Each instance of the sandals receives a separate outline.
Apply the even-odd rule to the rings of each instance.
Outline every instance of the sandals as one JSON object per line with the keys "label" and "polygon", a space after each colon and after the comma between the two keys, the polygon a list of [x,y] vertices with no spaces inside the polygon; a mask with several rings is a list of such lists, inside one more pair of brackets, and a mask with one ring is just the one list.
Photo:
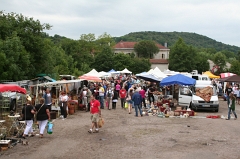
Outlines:
{"label": "sandals", "polygon": [[87,130],[89,131],[87,132],[91,134],[93,132],[91,130]]}
{"label": "sandals", "polygon": [[92,133],[99,133],[99,130],[96,130]]}
{"label": "sandals", "polygon": [[43,134],[40,134],[40,138],[43,138]]}

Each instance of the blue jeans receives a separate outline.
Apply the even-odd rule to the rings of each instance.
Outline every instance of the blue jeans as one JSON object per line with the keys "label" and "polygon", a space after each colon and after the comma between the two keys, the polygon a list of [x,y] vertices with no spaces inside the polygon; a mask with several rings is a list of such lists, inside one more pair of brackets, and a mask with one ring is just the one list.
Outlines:
{"label": "blue jeans", "polygon": [[136,114],[137,117],[138,115],[138,108],[141,116],[142,116],[142,111],[141,104],[137,105],[134,105]]}
{"label": "blue jeans", "polygon": [[233,115],[234,113],[235,118],[237,118],[237,115],[234,109],[233,111],[230,106],[228,109],[228,119],[230,119],[230,114],[232,110]]}
{"label": "blue jeans", "polygon": [[100,108],[104,109],[104,96],[99,96],[100,106]]}

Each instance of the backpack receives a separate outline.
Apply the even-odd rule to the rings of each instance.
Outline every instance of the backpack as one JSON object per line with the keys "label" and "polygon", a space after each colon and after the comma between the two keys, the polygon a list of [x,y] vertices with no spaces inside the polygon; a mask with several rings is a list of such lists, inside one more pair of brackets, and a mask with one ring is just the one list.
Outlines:
{"label": "backpack", "polygon": [[111,91],[108,90],[107,97],[111,97],[112,95]]}

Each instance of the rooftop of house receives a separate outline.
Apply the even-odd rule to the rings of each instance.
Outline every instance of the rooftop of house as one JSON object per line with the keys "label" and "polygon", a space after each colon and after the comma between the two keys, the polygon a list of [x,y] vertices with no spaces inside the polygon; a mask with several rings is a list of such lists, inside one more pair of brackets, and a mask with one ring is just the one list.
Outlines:
{"label": "rooftop of house", "polygon": [[[138,42],[127,42],[121,41],[117,43],[114,47],[116,49],[130,48],[134,48],[134,45]],[[156,43],[156,46],[160,49],[169,49],[167,47],[163,46],[160,44]]]}
{"label": "rooftop of house", "polygon": [[169,63],[167,59],[150,59],[150,63],[153,64],[168,64]]}

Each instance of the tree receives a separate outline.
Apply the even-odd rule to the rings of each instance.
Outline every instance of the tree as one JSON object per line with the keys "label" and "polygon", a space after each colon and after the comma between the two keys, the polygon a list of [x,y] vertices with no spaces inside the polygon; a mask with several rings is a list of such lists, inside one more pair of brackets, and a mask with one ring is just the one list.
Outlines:
{"label": "tree", "polygon": [[150,59],[138,58],[134,58],[130,64],[131,65],[127,68],[131,68],[130,69],[134,74],[143,72],[147,70],[150,70],[151,66],[151,64],[149,60]]}
{"label": "tree", "polygon": [[208,55],[204,52],[199,52],[198,54],[197,52],[196,59],[198,60],[194,61],[197,63],[195,63],[196,67],[195,67],[198,71],[199,72],[204,72],[209,70],[210,68],[209,62],[207,61],[208,59]]}
{"label": "tree", "polygon": [[98,47],[99,52],[101,52],[104,47],[107,46],[113,47],[115,45],[115,41],[113,39],[109,33],[108,35],[105,31],[105,33],[97,37],[99,38],[96,40],[96,44]]}
{"label": "tree", "polygon": [[16,32],[13,32],[13,33],[12,37],[8,37],[3,41],[4,40],[0,40],[0,49],[1,69],[0,79],[10,79],[15,81],[17,80],[24,79],[26,74],[28,73],[30,68],[29,69],[30,59],[29,61],[30,56],[29,55],[23,47],[19,37],[17,37]]}
{"label": "tree", "polygon": [[131,58],[128,54],[120,53],[116,53],[118,54],[114,55],[113,59],[114,63],[113,68],[117,70],[123,70],[125,68],[130,68],[130,66],[131,66],[133,62]]}
{"label": "tree", "polygon": [[240,62],[238,60],[234,60],[231,64],[231,66],[229,70],[231,72],[239,75],[240,73]]}
{"label": "tree", "polygon": [[[37,71],[38,71],[42,70],[42,66],[38,63],[42,63],[47,62],[45,58],[47,55],[45,50],[43,37],[45,36],[45,33],[43,33],[43,30],[47,30],[51,28],[52,27],[48,24],[41,24],[40,21],[36,20],[32,18],[25,17],[21,14],[9,13],[6,14],[1,11],[0,12],[0,38],[5,42],[3,43],[8,42],[12,43],[17,40],[18,41],[18,47],[16,48],[20,49],[22,44],[22,51],[19,51],[26,55],[22,60],[26,60],[26,58],[30,61],[23,61],[24,64],[28,63],[27,67],[24,68],[24,72],[19,71],[19,73],[21,72],[21,76],[18,77],[19,79],[24,77],[28,78],[32,78],[35,77]],[[16,69],[20,69],[20,67],[14,66],[14,63],[12,63],[11,69],[16,71]],[[11,73],[9,74],[8,72],[8,78],[12,78]],[[13,53],[17,56],[15,58],[19,57],[18,53]],[[6,50],[2,52],[6,55],[7,51]],[[9,46],[13,46],[10,43]],[[7,52],[10,53],[10,50]],[[8,58],[5,60],[9,60]],[[16,79],[16,76],[15,78],[12,79]],[[17,75],[16,73],[15,76]]]}
{"label": "tree", "polygon": [[217,52],[213,57],[213,61],[215,64],[215,65],[219,66],[219,69],[217,73],[219,73],[223,72],[226,65],[226,56],[220,52]]}
{"label": "tree", "polygon": [[188,46],[184,43],[183,39],[179,38],[179,40],[175,43],[173,47],[171,47],[171,51],[169,57],[169,69],[182,72],[190,72],[195,69],[197,69],[196,62],[197,59],[195,59],[196,57],[196,51],[192,46]]}
{"label": "tree", "polygon": [[108,46],[107,46],[102,50],[103,51],[99,53],[94,57],[94,61],[91,66],[93,67],[91,68],[95,68],[98,71],[109,71],[114,65],[113,57],[114,55],[110,47]]}
{"label": "tree", "polygon": [[159,52],[159,48],[157,47],[155,42],[148,40],[144,40],[142,41],[141,41],[135,44],[134,49],[134,50],[136,53],[138,57],[148,58],[152,59],[150,58],[154,58],[152,57]]}

